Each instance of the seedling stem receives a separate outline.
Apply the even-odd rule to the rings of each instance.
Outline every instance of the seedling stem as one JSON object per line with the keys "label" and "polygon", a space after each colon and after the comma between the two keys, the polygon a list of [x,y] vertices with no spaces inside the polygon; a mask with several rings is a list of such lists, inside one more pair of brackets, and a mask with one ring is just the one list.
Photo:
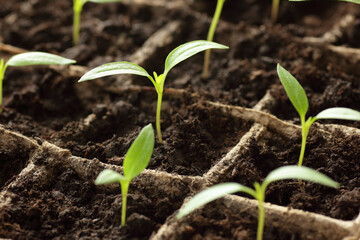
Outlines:
{"label": "seedling stem", "polygon": [[125,226],[126,222],[126,211],[127,201],[127,197],[130,181],[124,180],[123,179],[121,184],[122,200],[122,208],[121,225],[124,226]]}
{"label": "seedling stem", "polygon": [[0,111],[1,114],[2,110],[2,96],[3,80],[4,76],[6,68],[7,68],[7,65],[4,65],[4,59],[1,59],[0,62],[0,108],[1,106]]}
{"label": "seedling stem", "polygon": [[[213,41],[214,36],[217,25],[221,14],[224,3],[227,0],[218,0],[217,3],[216,9],[214,15],[208,32],[207,39],[209,41]],[[203,74],[203,78],[207,79],[209,76],[209,72],[210,56],[211,50],[209,49],[205,51],[204,59]]]}
{"label": "seedling stem", "polygon": [[73,43],[74,45],[78,44],[79,40],[80,24],[80,17],[83,6],[85,4],[86,0],[74,0],[73,7],[74,14],[73,17]]}
{"label": "seedling stem", "polygon": [[158,92],[157,108],[156,117],[156,128],[159,142],[161,143],[163,142],[162,137],[160,122],[161,107],[162,101],[162,92]]}
{"label": "seedling stem", "polygon": [[280,0],[273,0],[272,3],[271,21],[272,25],[274,25],[276,23],[278,15],[279,6]]}

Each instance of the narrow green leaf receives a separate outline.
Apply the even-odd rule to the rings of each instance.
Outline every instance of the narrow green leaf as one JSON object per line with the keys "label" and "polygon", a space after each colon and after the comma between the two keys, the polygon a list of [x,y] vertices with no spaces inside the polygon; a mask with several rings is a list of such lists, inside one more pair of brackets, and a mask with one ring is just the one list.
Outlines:
{"label": "narrow green leaf", "polygon": [[147,166],[150,160],[153,151],[154,145],[154,131],[151,124],[150,124],[143,128],[138,136],[132,144],[127,153],[125,157],[123,167],[124,165],[124,174],[127,179],[131,180],[144,170]]}
{"label": "narrow green leaf", "polygon": [[180,209],[178,214],[176,216],[177,220],[178,219],[186,215],[200,207],[212,201],[222,197],[228,194],[230,194],[241,191],[249,194],[253,196],[257,195],[256,194],[254,190],[252,189],[237,183],[224,183],[216,185],[204,190],[197,194],[186,203],[184,207]]}
{"label": "narrow green leaf", "polygon": [[6,65],[11,66],[20,66],[39,65],[64,65],[76,63],[76,61],[52,54],[48,53],[40,52],[26,52],[28,53],[17,54],[10,58],[6,64]]}
{"label": "narrow green leaf", "polygon": [[179,46],[170,52],[166,59],[165,64],[165,68],[164,75],[166,76],[169,71],[176,65],[181,62],[202,51],[209,49],[228,49],[229,47],[213,42],[208,41],[204,40],[196,40],[198,41],[194,41],[183,44]]}
{"label": "narrow green leaf", "polygon": [[315,118],[320,119],[334,119],[349,120],[360,121],[360,112],[347,108],[340,107],[336,107],[334,108],[329,108],[322,111],[318,114],[317,115]]}
{"label": "narrow green leaf", "polygon": [[88,2],[101,3],[105,3],[116,2],[120,2],[123,0],[88,0]]}
{"label": "narrow green leaf", "polygon": [[113,183],[120,183],[121,180],[126,180],[126,178],[120,174],[114,171],[109,169],[105,169],[100,173],[95,181],[96,186],[97,185],[101,185]]}
{"label": "narrow green leaf", "polygon": [[152,78],[147,72],[146,70],[139,66],[133,63],[127,62],[113,62],[111,63],[105,64],[95,68],[83,75],[79,81],[80,82],[91,80],[98,78],[119,74],[133,74],[147,77]]}
{"label": "narrow green leaf", "polygon": [[285,166],[276,169],[269,173],[264,182],[264,184],[268,184],[275,181],[287,179],[300,179],[309,181],[327,186],[336,188],[339,187],[339,183],[336,182],[330,178],[325,175],[314,170],[313,169],[302,166],[303,167],[297,166]]}
{"label": "narrow green leaf", "polygon": [[308,100],[304,90],[298,81],[286,70],[279,64],[277,66],[277,71],[281,82],[291,102],[301,117],[305,119],[305,116],[308,109]]}

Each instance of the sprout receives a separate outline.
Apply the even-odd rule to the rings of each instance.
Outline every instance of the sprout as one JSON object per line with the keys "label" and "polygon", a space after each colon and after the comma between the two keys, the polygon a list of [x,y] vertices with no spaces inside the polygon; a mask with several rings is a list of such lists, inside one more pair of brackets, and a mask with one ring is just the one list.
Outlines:
{"label": "sprout", "polygon": [[143,128],[138,136],[132,144],[129,149],[125,156],[123,166],[124,176],[116,172],[109,169],[105,169],[100,173],[95,181],[95,185],[101,185],[115,183],[119,182],[121,186],[122,198],[122,208],[121,225],[125,227],[126,219],[126,212],[127,196],[129,185],[132,179],[139,175],[147,166],[150,160],[153,151],[154,145],[154,132],[151,124],[150,124]]}
{"label": "sprout", "polygon": [[73,0],[73,9],[74,13],[73,18],[73,44],[75,45],[77,44],[79,40],[80,24],[80,18],[81,12],[83,7],[86,2],[102,3],[119,2],[123,0]]}
{"label": "sprout", "polygon": [[[225,0],[218,0],[217,3],[216,9],[211,23],[207,37],[207,41],[213,41],[214,36],[217,25],[220,17]],[[202,73],[203,78],[207,79],[209,76],[209,70],[210,56],[211,50],[209,49],[205,51],[204,59],[203,74]]]}
{"label": "sprout", "polygon": [[254,185],[255,190],[237,183],[224,183],[213,186],[197,194],[191,199],[186,204],[179,212],[176,216],[178,219],[188,214],[201,206],[206,204],[227,194],[231,194],[237,192],[243,192],[248,194],[258,200],[258,208],[259,210],[258,217],[257,240],[261,240],[263,235],[265,216],[264,206],[266,189],[269,184],[275,181],[287,179],[301,179],[310,181],[321,184],[326,186],[335,188],[339,187],[339,184],[328,177],[327,176],[307,167],[291,166],[284,166],[270,172],[262,184],[255,182]]}
{"label": "sprout", "polygon": [[311,126],[316,120],[321,119],[330,119],[351,120],[360,121],[360,112],[348,108],[338,107],[330,108],[322,111],[314,117],[310,117],[305,121],[306,114],[309,106],[307,97],[304,90],[298,81],[286,70],[278,64],[277,67],[277,71],[282,84],[291,102],[297,111],[300,117],[302,128],[302,142],[298,165],[302,166],[305,150],[306,144],[306,140],[309,130]]}
{"label": "sprout", "polygon": [[213,48],[218,49],[228,49],[228,47],[220,44],[203,40],[189,42],[179,46],[170,52],[166,59],[165,64],[165,69],[163,73],[159,75],[155,72],[153,74],[154,78],[143,68],[133,63],[127,62],[116,62],[105,64],[91,70],[82,76],[79,82],[81,82],[107,76],[118,74],[133,74],[148,77],[154,86],[158,96],[156,118],[156,126],[159,142],[162,143],[162,140],[160,124],[160,115],[163,91],[163,88],[167,74],[174,66],[192,56],[204,50]]}
{"label": "sprout", "polygon": [[72,64],[76,62],[77,61],[58,56],[53,54],[41,52],[28,52],[26,53],[18,54],[11,57],[5,64],[4,59],[0,59],[0,113],[2,110],[2,92],[3,80],[5,73],[6,70],[8,66],[19,66],[42,65],[63,65]]}

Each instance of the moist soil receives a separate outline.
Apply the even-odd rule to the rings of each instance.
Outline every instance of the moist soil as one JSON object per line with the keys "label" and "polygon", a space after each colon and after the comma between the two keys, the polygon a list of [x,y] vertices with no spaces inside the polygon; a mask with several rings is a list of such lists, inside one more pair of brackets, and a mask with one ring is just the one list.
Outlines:
{"label": "moist soil", "polygon": [[[269,25],[270,5],[260,0],[227,1],[214,41],[230,46],[228,51],[212,51],[211,74],[208,80],[201,78],[203,55],[199,54],[173,68],[167,77],[161,115],[164,145],[157,142],[148,169],[184,176],[203,176],[227,154],[249,130],[254,123],[225,115],[203,104],[208,101],[255,109],[266,94],[271,94],[275,103],[261,108],[281,119],[299,125],[299,119],[277,77],[275,64],[280,63],[303,84],[309,100],[309,116],[314,116],[322,110],[331,107],[349,107],[360,111],[360,88],[357,74],[326,58],[326,50],[302,40],[311,37],[320,39],[348,14],[356,20],[342,28],[342,34],[330,43],[335,46],[358,47],[360,9],[349,3],[295,3],[281,2],[278,25]],[[128,76],[123,79],[109,78],[78,84],[79,76],[72,75],[70,67],[58,69],[42,67],[8,68],[4,81],[4,109],[0,116],[0,122],[4,128],[27,136],[41,144],[46,141],[69,151],[71,155],[115,166],[122,166],[124,155],[143,126],[149,123],[155,125],[156,93],[147,79]],[[141,183],[129,190],[127,227],[120,227],[121,196],[119,188],[108,189],[94,186],[93,179],[84,179],[73,169],[59,165],[49,172],[49,181],[44,183],[29,179],[20,186],[12,183],[30,162],[46,167],[46,152],[32,157],[32,151],[19,146],[13,149],[0,149],[0,188],[8,194],[13,195],[12,208],[0,211],[0,237],[18,239],[149,239],[173,213],[181,207],[185,198],[193,194],[188,188],[175,196],[154,188],[143,189]],[[82,13],[80,44],[72,46],[72,1],[15,0],[3,2],[0,12],[1,42],[31,51],[45,51],[76,59],[78,65],[91,68],[108,62],[132,59],[135,52],[141,50],[148,39],[171,22],[179,22],[180,26],[175,32],[176,36],[157,52],[146,56],[141,65],[150,72],[155,71],[161,73],[166,56],[171,49],[184,42],[205,38],[216,1],[183,1],[184,7],[170,9],[166,7],[134,3],[86,4]],[[266,200],[272,203],[318,213],[337,219],[352,220],[358,215],[360,207],[360,178],[359,151],[360,135],[345,136],[340,130],[329,137],[314,124],[309,134],[304,164],[327,175],[340,183],[341,187],[335,190],[305,182],[301,192],[297,181],[284,181],[270,185],[266,193]],[[231,175],[224,178],[250,186],[256,181],[261,182],[271,170],[281,166],[297,163],[300,150],[301,136],[295,135],[289,139],[269,130],[258,138],[251,138],[248,152],[238,160]],[[248,214],[238,216],[225,208],[221,213],[211,204],[200,214],[192,216],[188,227],[179,238],[184,239],[254,239],[256,235],[256,219]],[[265,227],[264,239],[300,239],[300,237],[273,227]],[[318,124],[333,123],[358,128],[360,123],[345,121],[322,121]],[[2,54],[6,59],[14,53],[5,50]]]}

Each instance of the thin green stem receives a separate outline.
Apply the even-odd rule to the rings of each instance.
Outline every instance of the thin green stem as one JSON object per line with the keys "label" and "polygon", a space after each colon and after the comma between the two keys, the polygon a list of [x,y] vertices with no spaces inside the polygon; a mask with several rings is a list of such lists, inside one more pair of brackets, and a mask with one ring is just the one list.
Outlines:
{"label": "thin green stem", "polygon": [[308,135],[304,130],[304,127],[302,130],[302,142],[300,154],[299,159],[298,166],[302,166],[305,151],[306,145],[307,134]]}
{"label": "thin green stem", "polygon": [[[309,131],[312,124],[316,119],[310,117],[305,123],[305,117],[301,117],[302,133],[302,141],[300,153],[298,165],[299,166],[301,167],[303,163],[304,153],[305,155],[306,142]],[[304,191],[303,185],[301,179],[298,180],[298,181],[301,192],[305,192]]]}
{"label": "thin green stem", "polygon": [[280,0],[273,0],[272,3],[271,19],[271,23],[274,25],[276,22],[278,17],[278,13]]}
{"label": "thin green stem", "polygon": [[158,138],[160,143],[163,143],[161,131],[160,120],[161,107],[162,101],[162,91],[157,91],[158,97],[157,104],[156,121],[156,127]]}
{"label": "thin green stem", "polygon": [[264,203],[263,199],[261,202],[259,199],[258,211],[259,209],[258,216],[258,223],[257,236],[257,240],[262,240],[263,236],[264,225],[265,219]]}
{"label": "thin green stem", "polygon": [[304,155],[306,146],[306,142],[310,127],[312,123],[310,123],[311,119],[305,122],[305,118],[303,117],[301,118],[302,132],[302,141],[300,154],[299,159],[298,166],[302,166],[303,162]]}
{"label": "thin green stem", "polygon": [[265,191],[268,184],[267,182],[264,182],[260,185],[257,181],[254,185],[256,194],[254,197],[258,200],[258,219],[257,238],[255,239],[260,240],[262,240],[263,236],[263,234],[265,218],[264,204],[265,198]]}
{"label": "thin green stem", "polygon": [[[213,41],[214,36],[217,25],[220,17],[225,0],[218,0],[217,3],[216,9],[211,23],[207,37],[208,42],[209,41]],[[210,49],[209,49],[205,51],[204,59],[203,74],[203,78],[207,79],[209,77],[209,73],[210,53]]]}
{"label": "thin green stem", "polygon": [[126,222],[126,215],[127,199],[127,195],[130,182],[128,181],[122,181],[121,183],[122,201],[122,209],[121,222],[121,226],[125,226]]}
{"label": "thin green stem", "polygon": [[83,5],[86,2],[82,0],[74,0],[74,4],[73,9],[74,13],[73,14],[73,44],[76,45],[77,45],[79,41],[80,23],[80,17]]}
{"label": "thin green stem", "polygon": [[0,113],[1,113],[3,109],[2,106],[3,90],[2,92],[3,86],[3,82],[5,71],[7,67],[7,65],[4,65],[4,59],[1,59],[0,62]]}

